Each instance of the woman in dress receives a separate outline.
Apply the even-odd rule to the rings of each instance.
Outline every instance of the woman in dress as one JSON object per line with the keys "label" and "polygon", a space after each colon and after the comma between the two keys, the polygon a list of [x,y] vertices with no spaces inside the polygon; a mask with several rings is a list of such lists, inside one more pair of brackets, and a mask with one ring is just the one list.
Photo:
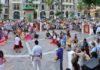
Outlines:
{"label": "woman in dress", "polygon": [[56,46],[57,42],[57,34],[54,30],[53,32],[52,39],[50,43],[51,44],[55,44]]}
{"label": "woman in dress", "polygon": [[4,68],[6,60],[5,60],[3,52],[0,50],[0,70],[4,70]]}

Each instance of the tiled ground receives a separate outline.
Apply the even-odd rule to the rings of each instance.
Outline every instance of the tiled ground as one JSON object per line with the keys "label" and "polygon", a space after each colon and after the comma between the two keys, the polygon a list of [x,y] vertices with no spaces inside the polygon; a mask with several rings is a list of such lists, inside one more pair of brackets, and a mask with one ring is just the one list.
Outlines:
{"label": "tiled ground", "polygon": [[[31,54],[29,54],[32,49],[34,45],[34,41],[28,41],[28,46],[27,46],[25,41],[23,41],[23,44],[24,48],[23,48],[21,53],[15,53],[15,51],[13,51],[14,39],[14,35],[12,34],[9,35],[9,39],[8,41],[4,46],[0,46],[0,50],[4,50],[3,51],[6,57],[7,62],[5,64],[5,70],[34,70],[34,68],[32,64],[31,57],[28,56]],[[42,46],[43,52],[44,54],[42,60],[42,70],[58,70],[56,69],[57,63],[54,61],[55,57],[55,51],[56,47],[55,45],[51,45],[50,42],[50,40],[46,40],[44,39],[45,37],[45,32],[41,32],[39,33],[40,37],[39,45]],[[71,32],[72,35],[77,34],[78,34],[78,37],[80,41],[86,37],[90,37],[91,36],[81,34],[77,32]],[[68,60],[67,55],[67,51],[65,51],[64,54],[64,70],[65,70],[66,67],[67,69],[67,58]],[[58,34],[60,31],[57,31]],[[91,41],[91,38],[90,39]]]}

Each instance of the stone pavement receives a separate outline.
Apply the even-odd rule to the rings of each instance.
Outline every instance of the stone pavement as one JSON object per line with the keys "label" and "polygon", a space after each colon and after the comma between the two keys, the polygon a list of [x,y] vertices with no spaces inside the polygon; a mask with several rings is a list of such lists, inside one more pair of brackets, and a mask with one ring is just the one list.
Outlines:
{"label": "stone pavement", "polygon": [[[14,36],[12,33],[9,35],[9,39],[8,41],[4,46],[0,46],[0,50],[4,50],[3,51],[6,57],[7,62],[6,62],[5,66],[5,70],[34,70],[34,64],[33,64],[30,56],[32,48],[34,45],[34,40],[32,41],[23,41],[24,48],[23,48],[21,53],[17,53],[17,55],[13,50],[14,40]],[[39,38],[39,42],[41,43],[39,43],[42,47],[43,51],[42,66],[42,70],[57,70],[55,69],[57,64],[55,61],[54,61],[56,49],[57,49],[55,45],[51,45],[50,42],[50,40],[45,39],[45,32],[39,32],[40,37]],[[89,37],[88,35],[84,35],[74,31],[71,32],[72,37],[74,34],[78,34],[78,37],[81,42],[85,37]],[[67,51],[64,51],[64,70],[67,68]],[[58,31],[60,30],[56,31],[58,33],[61,31]]]}

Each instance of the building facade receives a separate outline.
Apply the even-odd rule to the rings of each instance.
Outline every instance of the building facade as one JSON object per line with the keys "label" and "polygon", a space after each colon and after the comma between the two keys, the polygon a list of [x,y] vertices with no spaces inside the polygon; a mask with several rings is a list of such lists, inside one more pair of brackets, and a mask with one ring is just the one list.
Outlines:
{"label": "building facade", "polygon": [[24,17],[23,18],[24,14],[23,6],[24,4],[24,0],[9,0],[9,19],[23,19]]}
{"label": "building facade", "polygon": [[9,0],[4,0],[4,4],[3,13],[3,18],[5,19],[9,19]]}
{"label": "building facade", "polygon": [[23,19],[25,14],[24,15],[23,5],[24,7],[27,3],[27,1],[31,1],[32,3],[33,9],[34,7],[33,15],[33,19],[37,19],[48,18],[57,18],[55,15],[56,12],[59,11],[63,12],[63,16],[67,18],[70,17],[77,12],[76,9],[76,5],[75,7],[76,3],[76,0],[53,0],[53,2],[51,6],[49,7],[45,2],[45,0],[9,0],[9,18],[12,19]]}
{"label": "building facade", "polygon": [[72,16],[72,14],[75,14],[77,12],[76,9],[77,11],[76,6],[76,0],[53,0],[53,5],[52,3],[51,7],[47,7],[49,6],[45,3],[45,0],[33,0],[33,3],[35,7],[37,13],[37,17],[38,19],[46,17],[44,18],[56,18],[55,13],[58,11],[62,11],[65,18],[66,16],[67,18]]}

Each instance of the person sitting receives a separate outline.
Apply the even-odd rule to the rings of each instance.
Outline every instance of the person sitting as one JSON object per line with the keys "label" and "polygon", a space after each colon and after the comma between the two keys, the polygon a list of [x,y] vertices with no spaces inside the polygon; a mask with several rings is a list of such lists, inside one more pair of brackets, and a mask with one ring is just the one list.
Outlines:
{"label": "person sitting", "polygon": [[39,34],[35,33],[34,34],[34,38],[38,39],[39,38]]}
{"label": "person sitting", "polygon": [[51,39],[51,35],[49,31],[47,30],[46,34],[46,38],[49,39]]}

